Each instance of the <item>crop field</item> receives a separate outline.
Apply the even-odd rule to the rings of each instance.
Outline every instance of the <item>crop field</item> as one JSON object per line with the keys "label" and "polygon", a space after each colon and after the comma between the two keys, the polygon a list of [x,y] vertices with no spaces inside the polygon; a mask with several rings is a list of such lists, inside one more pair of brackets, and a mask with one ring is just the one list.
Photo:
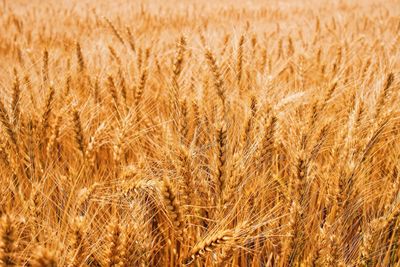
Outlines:
{"label": "crop field", "polygon": [[135,266],[253,267],[276,266],[400,266],[400,4],[398,0],[327,0],[283,1],[127,0],[1,0],[0,5],[0,266],[62,267],[95,266]]}

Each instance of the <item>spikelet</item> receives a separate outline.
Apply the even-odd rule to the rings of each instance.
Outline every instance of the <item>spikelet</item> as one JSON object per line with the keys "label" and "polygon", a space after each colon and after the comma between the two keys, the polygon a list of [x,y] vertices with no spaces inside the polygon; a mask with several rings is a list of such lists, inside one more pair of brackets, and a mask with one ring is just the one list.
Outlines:
{"label": "spikelet", "polygon": [[197,244],[196,246],[192,248],[189,254],[189,255],[183,262],[184,265],[191,265],[196,259],[197,258],[201,258],[205,257],[208,253],[212,252],[221,247],[225,245],[229,242],[234,238],[234,233],[230,230],[221,230],[221,231],[214,233],[216,234],[211,235]]}
{"label": "spikelet", "polygon": [[326,139],[329,129],[329,124],[326,125],[320,129],[317,135],[317,137],[313,146],[311,150],[310,156],[310,160],[314,160],[317,156],[323,144]]}
{"label": "spikelet", "polygon": [[117,111],[118,110],[119,102],[118,92],[117,92],[113,77],[110,75],[108,75],[107,82],[107,87],[110,92],[111,95],[114,103],[114,107]]}
{"label": "spikelet", "polygon": [[264,132],[264,134],[257,153],[256,152],[257,168],[263,169],[261,168],[263,168],[265,164],[271,164],[272,157],[272,153],[274,146],[274,142],[277,125],[277,120],[276,116],[271,116],[267,121],[265,125]]}
{"label": "spikelet", "polygon": [[132,51],[135,52],[136,52],[136,48],[133,36],[129,27],[126,27],[126,30],[128,35],[128,39],[129,45]]}
{"label": "spikelet", "polygon": [[143,59],[143,50],[139,47],[136,54],[137,56],[137,69],[140,71],[142,71]]}
{"label": "spikelet", "polygon": [[374,246],[373,248],[374,243],[377,239],[377,235],[384,229],[389,229],[389,233],[392,231],[396,231],[396,229],[393,229],[400,214],[400,205],[398,202],[389,213],[382,216],[371,221],[367,226],[363,233],[362,243],[360,247],[360,257],[358,262],[359,266],[365,266],[371,263],[371,257],[373,252]]}
{"label": "spikelet", "polygon": [[212,52],[208,49],[206,49],[205,54],[206,59],[213,76],[214,82],[214,86],[216,90],[217,94],[221,100],[224,106],[225,99],[226,99],[224,86],[223,79],[221,74],[220,69],[214,56]]}
{"label": "spikelet", "polygon": [[100,86],[98,77],[96,77],[93,88],[93,95],[94,101],[97,105],[98,104],[101,102],[100,91]]}
{"label": "spikelet", "polygon": [[27,207],[29,215],[28,220],[32,228],[31,235],[31,239],[34,240],[39,241],[41,237],[40,233],[39,232],[40,221],[42,217],[41,203],[40,194],[40,184],[36,183],[34,185],[33,183]]}
{"label": "spikelet", "polygon": [[79,42],[76,42],[76,54],[78,65],[78,69],[76,70],[80,73],[82,73],[86,68],[86,66],[84,58],[81,47]]}
{"label": "spikelet", "polygon": [[394,81],[394,75],[393,73],[389,73],[386,80],[381,92],[379,96],[377,101],[375,113],[374,117],[375,119],[379,118],[380,115],[385,102],[386,101],[389,94],[389,91]]}
{"label": "spikelet", "polygon": [[47,97],[46,95],[45,105],[42,117],[42,132],[45,137],[46,135],[46,134],[50,125],[50,118],[53,106],[53,102],[55,94],[55,91],[53,87],[51,85],[48,90]]}
{"label": "spikelet", "polygon": [[176,112],[179,107],[180,86],[179,81],[180,76],[183,69],[184,58],[184,54],[186,49],[186,40],[184,36],[183,37],[182,35],[177,44],[177,49],[175,57],[173,62],[172,69],[172,82],[171,93],[172,109]]}
{"label": "spikelet", "polygon": [[76,267],[81,266],[85,263],[85,259],[87,256],[88,249],[87,238],[84,227],[85,227],[85,222],[84,217],[76,217],[73,222],[72,224],[72,228],[71,253],[69,266],[72,267]]}
{"label": "spikelet", "polygon": [[188,150],[185,146],[180,146],[178,152],[179,164],[177,168],[178,168],[178,172],[182,177],[184,181],[185,186],[184,189],[186,199],[186,203],[189,204],[189,203],[193,205],[196,200],[195,195],[193,189],[195,188],[195,184],[193,180],[192,169],[193,160],[192,162],[192,156]]}
{"label": "spikelet", "polygon": [[217,156],[216,154],[217,159],[216,174],[215,180],[217,187],[217,194],[221,194],[224,190],[226,181],[226,167],[227,145],[227,130],[226,126],[223,122],[222,124],[218,126],[217,131],[216,141],[217,145]]}
{"label": "spikelet", "polygon": [[226,34],[223,39],[223,45],[222,49],[220,53],[222,55],[224,55],[228,47],[228,43],[229,43],[231,37],[230,34]]}
{"label": "spikelet", "polygon": [[173,74],[173,84],[174,82],[177,86],[178,80],[176,79],[178,79],[183,69],[184,58],[184,54],[186,49],[186,44],[187,46],[186,40],[184,36],[181,36],[177,44],[177,51],[174,60],[172,68]]}
{"label": "spikelet", "polygon": [[124,236],[123,245],[124,253],[124,257],[123,261],[124,263],[123,267],[128,267],[133,265],[142,267],[149,266],[149,255],[150,245],[148,242],[148,234],[142,231],[141,227],[135,225],[129,224],[123,228]]}
{"label": "spikelet", "polygon": [[147,77],[147,73],[146,69],[144,69],[141,74],[138,86],[136,88],[134,97],[133,102],[134,107],[136,112],[136,121],[139,123],[143,118],[141,109],[139,109],[139,105],[142,99],[144,91],[146,85]]}
{"label": "spikelet", "polygon": [[283,40],[284,39],[280,38],[278,44],[277,59],[281,59],[279,58],[283,57]]}
{"label": "spikelet", "polygon": [[243,34],[240,38],[238,47],[237,56],[237,71],[236,69],[237,75],[236,73],[238,83],[240,87],[240,84],[242,79],[243,67],[243,59],[244,41],[244,36]]}
{"label": "spikelet", "polygon": [[239,146],[239,151],[241,151],[245,149],[249,143],[250,141],[253,123],[254,117],[251,115],[250,114],[246,120],[247,121],[244,126],[244,128],[241,135]]}
{"label": "spikelet", "polygon": [[124,252],[123,247],[123,233],[119,222],[117,218],[113,218],[107,228],[106,246],[105,255],[106,257],[104,261],[103,266],[114,267],[121,267],[124,265],[123,260],[125,256],[123,252]]}
{"label": "spikelet", "polygon": [[17,147],[17,138],[14,127],[12,125],[7,111],[3,103],[0,98],[0,120],[5,131],[6,132],[11,143]]}
{"label": "spikelet", "polygon": [[295,52],[295,51],[292,38],[289,35],[288,40],[288,53],[287,51],[288,56],[292,56]]}
{"label": "spikelet", "polygon": [[3,215],[1,219],[0,232],[0,265],[5,267],[12,266],[17,266],[16,249],[16,229],[12,218],[8,215]]}
{"label": "spikelet", "polygon": [[27,73],[24,77],[23,82],[26,87],[27,91],[28,91],[30,100],[32,105],[34,109],[37,109],[37,102],[35,97],[34,94],[31,80],[30,79],[28,74]]}
{"label": "spikelet", "polygon": [[106,21],[109,26],[112,30],[113,34],[116,36],[120,43],[124,45],[124,41],[120,33],[113,24],[108,18],[105,18]]}
{"label": "spikelet", "polygon": [[80,216],[84,216],[89,206],[90,201],[98,188],[100,184],[96,182],[91,185],[91,186],[87,188],[83,188],[79,191],[76,203],[77,203],[76,206],[80,214]]}
{"label": "spikelet", "polygon": [[45,84],[46,85],[49,80],[49,54],[47,50],[44,50],[43,55],[43,59],[42,76],[43,84]]}
{"label": "spikelet", "polygon": [[82,156],[85,156],[85,143],[83,130],[80,117],[79,112],[74,108],[72,112],[73,118],[74,129],[75,139],[76,144]]}
{"label": "spikelet", "polygon": [[321,108],[319,109],[323,110],[324,109],[326,104],[331,98],[337,87],[338,83],[336,82],[333,83],[333,84],[326,93],[324,97],[323,103]]}
{"label": "spikelet", "polygon": [[121,69],[120,68],[118,72],[119,84],[121,88],[121,94],[124,101],[125,106],[127,103],[127,89],[125,80]]}
{"label": "spikelet", "polygon": [[163,201],[166,207],[168,216],[174,227],[174,229],[176,233],[176,237],[178,240],[182,239],[185,225],[184,218],[181,209],[181,205],[177,198],[175,191],[167,177],[164,177],[163,180],[162,193]]}
{"label": "spikelet", "polygon": [[106,129],[106,125],[104,122],[100,124],[100,125],[96,130],[95,132],[89,139],[86,151],[86,153],[85,157],[88,162],[90,167],[94,167],[95,166],[96,154],[100,140],[100,136]]}
{"label": "spikelet", "polygon": [[53,251],[48,248],[47,248],[40,247],[35,250],[34,255],[30,261],[29,263],[30,265],[28,266],[37,267],[55,267],[59,266],[57,263],[57,257],[58,255]]}
{"label": "spikelet", "polygon": [[188,140],[189,128],[189,119],[187,103],[186,99],[184,99],[180,104],[181,115],[180,122],[180,126],[179,131],[181,135],[181,142],[184,144],[186,144]]}
{"label": "spikelet", "polygon": [[147,79],[147,71],[145,70],[143,70],[140,76],[140,78],[139,83],[136,89],[134,99],[134,107],[136,107],[137,108],[141,100],[145,87]]}
{"label": "spikelet", "polygon": [[14,68],[14,76],[13,90],[11,107],[12,113],[12,122],[14,125],[18,125],[20,117],[20,111],[21,113],[20,106],[20,96],[21,92],[19,79],[18,76],[17,72]]}
{"label": "spikelet", "polygon": [[193,129],[198,130],[198,129],[201,125],[201,118],[199,105],[194,101],[191,102],[191,103],[193,118],[192,117],[193,125]]}
{"label": "spikelet", "polygon": [[54,124],[51,131],[51,134],[48,141],[46,150],[47,152],[47,157],[50,158],[51,156],[51,154],[54,148],[55,147],[57,146],[59,137],[60,137],[60,130],[62,119],[62,117],[59,113],[57,116]]}
{"label": "spikelet", "polygon": [[281,266],[290,266],[296,262],[298,254],[296,241],[298,241],[300,232],[300,220],[301,208],[299,202],[295,200],[291,203],[289,211],[289,224],[287,233],[289,236],[284,240],[281,252]]}
{"label": "spikelet", "polygon": [[90,167],[94,167],[95,166],[96,154],[100,140],[99,140],[101,135],[106,129],[106,125],[103,121],[96,130],[95,132],[89,139],[86,151],[85,159],[88,161]]}
{"label": "spikelet", "polygon": [[114,59],[117,63],[120,67],[122,63],[122,61],[120,57],[117,53],[113,47],[114,46],[109,45],[108,48],[112,57],[112,59]]}
{"label": "spikelet", "polygon": [[[158,187],[158,184],[154,182],[156,181],[145,179],[141,179],[138,177],[133,178],[135,179],[129,179],[129,178],[125,176],[128,175],[128,174],[125,169],[120,176],[125,177],[126,180],[123,181],[122,193],[122,197],[123,197],[129,201],[133,201],[137,196],[152,197],[153,197],[153,193],[155,192]],[[130,175],[132,175],[132,173],[129,174]]]}
{"label": "spikelet", "polygon": [[144,66],[148,66],[151,53],[151,48],[149,47],[148,46],[145,50]]}
{"label": "spikelet", "polygon": [[124,153],[124,146],[127,133],[131,126],[131,121],[129,121],[129,116],[122,121],[122,122],[120,126],[116,132],[116,135],[115,140],[113,146],[113,156],[114,160],[116,163],[120,163],[123,159]]}
{"label": "spikelet", "polygon": [[65,84],[63,96],[67,98],[70,94],[71,90],[71,83],[72,79],[70,74],[69,73],[65,81]]}

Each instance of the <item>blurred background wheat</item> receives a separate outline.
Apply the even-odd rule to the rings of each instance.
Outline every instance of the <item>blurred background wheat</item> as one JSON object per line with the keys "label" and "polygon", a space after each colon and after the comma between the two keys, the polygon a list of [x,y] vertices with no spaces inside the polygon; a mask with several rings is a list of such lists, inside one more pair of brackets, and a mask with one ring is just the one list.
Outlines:
{"label": "blurred background wheat", "polygon": [[399,220],[400,210],[400,143],[399,75],[400,65],[400,5],[397,0],[375,1],[260,1],[154,1],[75,1],[3,0],[0,4],[0,218],[0,266],[364,266],[397,266],[400,258]]}

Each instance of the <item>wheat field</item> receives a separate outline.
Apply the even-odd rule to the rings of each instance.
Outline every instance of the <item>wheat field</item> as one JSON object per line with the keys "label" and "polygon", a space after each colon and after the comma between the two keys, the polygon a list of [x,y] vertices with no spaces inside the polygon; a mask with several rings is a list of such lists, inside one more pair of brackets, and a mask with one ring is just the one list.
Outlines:
{"label": "wheat field", "polygon": [[400,81],[400,3],[396,0],[303,1],[153,0],[128,1],[84,0],[2,0],[0,6],[0,266],[50,267],[55,266],[252,266],[400,266]]}

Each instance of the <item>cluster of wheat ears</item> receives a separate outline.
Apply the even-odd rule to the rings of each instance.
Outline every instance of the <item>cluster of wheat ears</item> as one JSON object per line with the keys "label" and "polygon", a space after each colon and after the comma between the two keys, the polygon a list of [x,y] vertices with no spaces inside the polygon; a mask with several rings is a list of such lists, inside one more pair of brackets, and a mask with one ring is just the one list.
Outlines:
{"label": "cluster of wheat ears", "polygon": [[399,94],[400,46],[400,6],[397,1],[269,1],[195,1],[59,1],[19,0],[0,2],[0,266],[334,266],[396,266],[400,259],[400,123]]}

